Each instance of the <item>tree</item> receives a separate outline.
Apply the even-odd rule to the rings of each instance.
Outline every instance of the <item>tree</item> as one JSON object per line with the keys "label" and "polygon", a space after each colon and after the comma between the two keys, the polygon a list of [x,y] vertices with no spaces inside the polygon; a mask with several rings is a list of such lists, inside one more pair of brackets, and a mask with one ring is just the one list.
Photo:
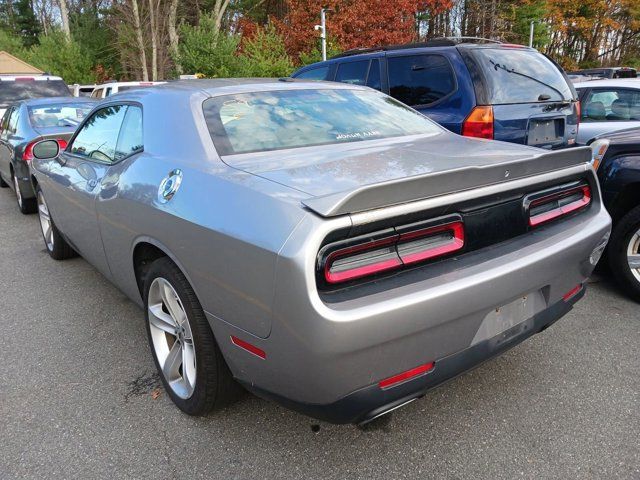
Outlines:
{"label": "tree", "polygon": [[29,0],[17,0],[14,4],[14,20],[16,33],[22,38],[22,42],[25,47],[29,47],[38,43],[38,37],[41,31],[41,28],[32,8]]}
{"label": "tree", "polygon": [[72,40],[67,41],[66,36],[62,31],[53,31],[49,35],[40,37],[39,44],[33,46],[23,54],[25,60],[44,71],[60,76],[68,83],[92,83],[96,80],[92,70],[93,66],[90,57],[83,52],[80,46]]}
{"label": "tree", "polygon": [[239,58],[240,64],[240,72],[243,76],[250,77],[282,77],[289,76],[292,72],[294,68],[291,60],[286,51],[283,39],[277,32],[273,25],[270,25],[265,28],[259,28],[252,38],[248,39],[242,43],[242,52]]}

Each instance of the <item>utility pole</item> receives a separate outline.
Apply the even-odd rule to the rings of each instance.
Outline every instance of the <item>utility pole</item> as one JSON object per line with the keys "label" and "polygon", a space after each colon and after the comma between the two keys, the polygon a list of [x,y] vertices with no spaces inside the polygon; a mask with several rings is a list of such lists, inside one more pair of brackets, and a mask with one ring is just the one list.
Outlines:
{"label": "utility pole", "polygon": [[534,27],[535,21],[531,21],[530,24],[529,46],[529,47],[533,47],[534,31]]}
{"label": "utility pole", "polygon": [[326,12],[330,10],[324,7],[321,10],[321,25],[315,25],[314,29],[320,31],[321,37],[320,35],[321,40],[322,50],[322,60],[326,62],[327,57],[326,52]]}

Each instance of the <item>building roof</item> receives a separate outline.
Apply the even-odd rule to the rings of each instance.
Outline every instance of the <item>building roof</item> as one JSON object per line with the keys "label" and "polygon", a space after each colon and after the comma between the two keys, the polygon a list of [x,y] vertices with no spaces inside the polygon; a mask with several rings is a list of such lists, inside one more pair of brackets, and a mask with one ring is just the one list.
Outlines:
{"label": "building roof", "polygon": [[43,71],[21,60],[5,51],[0,51],[0,74],[3,75],[28,74],[42,74]]}

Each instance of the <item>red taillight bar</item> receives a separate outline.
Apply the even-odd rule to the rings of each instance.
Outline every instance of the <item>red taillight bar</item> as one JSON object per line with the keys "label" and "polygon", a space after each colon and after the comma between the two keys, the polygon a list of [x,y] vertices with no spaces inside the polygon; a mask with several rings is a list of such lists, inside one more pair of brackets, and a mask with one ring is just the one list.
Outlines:
{"label": "red taillight bar", "polygon": [[234,336],[230,336],[231,341],[233,344],[262,359],[266,359],[266,353],[261,349],[239,338]]}
{"label": "red taillight bar", "polygon": [[385,389],[390,388],[399,384],[406,381],[427,373],[433,370],[435,365],[434,361],[429,363],[419,366],[385,379],[380,381],[378,384],[381,389]]}
{"label": "red taillight bar", "polygon": [[578,192],[582,192],[582,198],[568,204],[560,206],[551,210],[535,215],[529,217],[529,226],[534,227],[550,221],[585,207],[591,203],[591,191],[589,185],[581,185],[581,186],[549,195],[535,200],[529,205],[529,211],[534,207],[567,197]]}
{"label": "red taillight bar", "polygon": [[584,284],[580,283],[563,295],[563,299],[565,302],[569,300],[579,293],[582,289]]}
{"label": "red taillight bar", "polygon": [[[464,245],[464,226],[461,220],[404,232],[380,239],[366,242],[335,250],[328,255],[324,261],[323,273],[325,281],[330,284],[335,284],[349,281],[375,274],[389,271],[402,267],[442,256],[462,249]],[[335,263],[341,259],[352,259],[354,264],[352,268],[342,264],[344,270],[334,270]],[[421,245],[420,240],[428,240],[433,238],[433,243]],[[366,255],[371,254],[370,258],[363,257],[359,260],[358,255]],[[450,236],[445,235],[450,231]]]}

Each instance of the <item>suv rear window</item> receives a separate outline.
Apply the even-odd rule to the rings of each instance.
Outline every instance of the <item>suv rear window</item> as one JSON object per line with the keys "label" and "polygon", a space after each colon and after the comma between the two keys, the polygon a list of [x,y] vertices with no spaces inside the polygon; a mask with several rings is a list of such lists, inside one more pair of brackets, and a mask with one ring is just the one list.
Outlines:
{"label": "suv rear window", "polygon": [[456,84],[454,74],[448,60],[440,55],[428,54],[426,55],[417,55],[388,57],[389,86],[391,96],[410,106],[426,105],[436,102],[456,89]]}
{"label": "suv rear window", "polygon": [[61,96],[69,97],[71,94],[66,84],[60,80],[42,80],[27,79],[23,80],[0,80],[0,105],[5,105],[22,100],[33,98]]}
{"label": "suv rear window", "polygon": [[573,99],[572,90],[559,69],[547,58],[536,51],[524,49],[496,48],[478,48],[470,51],[482,70],[487,84],[488,100],[490,104],[504,104],[529,103],[543,101],[560,101]]}
{"label": "suv rear window", "polygon": [[202,106],[209,131],[219,154],[226,155],[331,144],[335,144],[419,134],[436,134],[442,129],[414,110],[387,96],[372,90],[307,89],[239,94],[216,97],[206,100]]}

